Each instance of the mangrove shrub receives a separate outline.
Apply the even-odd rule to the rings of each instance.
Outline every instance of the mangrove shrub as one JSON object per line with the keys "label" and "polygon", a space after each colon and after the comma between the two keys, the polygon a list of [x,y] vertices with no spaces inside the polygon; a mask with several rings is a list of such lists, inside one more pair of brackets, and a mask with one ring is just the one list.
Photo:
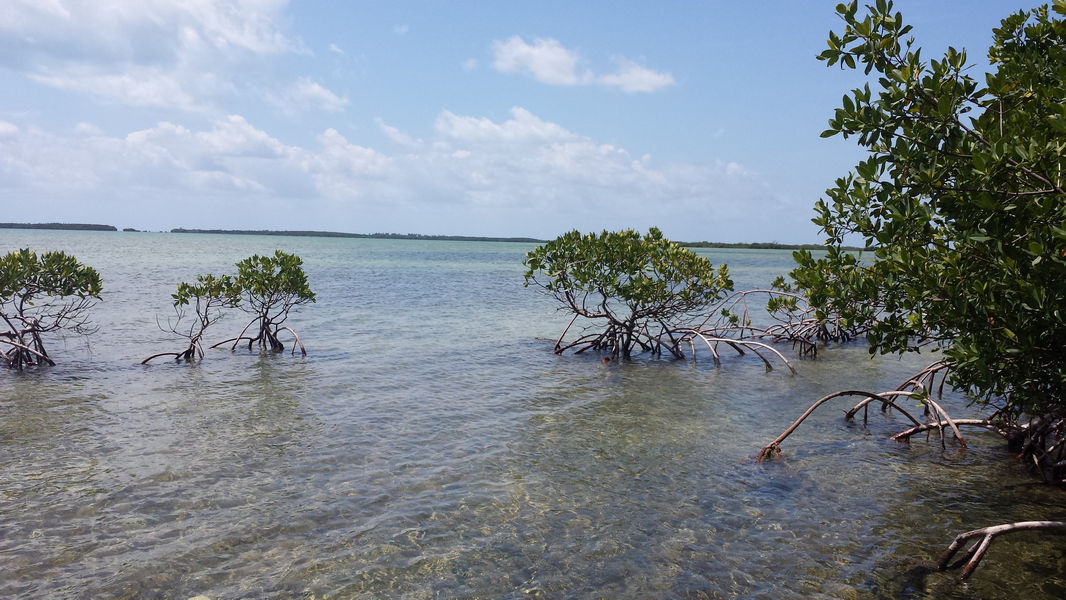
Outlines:
{"label": "mangrove shrub", "polygon": [[0,316],[6,329],[0,330],[0,354],[8,366],[20,370],[26,365],[54,364],[45,348],[42,334],[63,330],[86,335],[95,331],[88,318],[88,311],[100,298],[101,280],[97,271],[78,262],[76,258],[61,251],[45,252],[39,255],[28,249],[20,249],[0,257]]}
{"label": "mangrove shrub", "polygon": [[[302,259],[296,255],[277,250],[273,256],[254,255],[237,263],[238,272],[234,283],[241,293],[238,308],[254,316],[239,336],[214,345],[232,342],[234,349],[240,341],[247,341],[249,349],[255,344],[279,353],[286,348],[279,338],[281,332],[286,331],[293,335],[295,346],[299,346],[302,353],[307,354],[295,331],[284,325],[291,310],[298,306],[315,302],[315,294],[309,287],[307,277],[302,267]],[[249,329],[254,331],[254,335],[246,335]]]}
{"label": "mangrove shrub", "polygon": [[[583,234],[574,230],[530,251],[525,258],[525,286],[534,285],[556,299],[574,317],[556,343],[555,350],[559,354],[570,348],[580,352],[590,349],[606,351],[613,357],[629,358],[635,350],[661,352],[664,347],[677,355],[677,346],[669,338],[683,320],[719,300],[733,287],[726,266],[715,269],[708,260],[663,237],[660,230],[652,227],[645,236],[633,230]],[[571,326],[580,318],[591,321],[590,331],[569,342],[563,341]]]}
{"label": "mangrove shrub", "polygon": [[[844,316],[849,323],[870,323],[870,352],[903,353],[930,345],[941,348],[950,366],[950,382],[979,402],[993,404],[1007,421],[1066,413],[1066,194],[1064,190],[1066,129],[1066,2],[1010,15],[995,30],[988,56],[994,69],[984,77],[974,77],[965,51],[949,48],[941,58],[926,61],[908,36],[911,30],[887,0],[879,0],[860,15],[855,2],[836,8],[845,25],[841,33],[832,32],[820,60],[849,69],[862,69],[873,81],[845,95],[823,135],[853,138],[868,154],[817,203],[814,221],[827,236],[828,253],[821,258],[800,250],[792,277],[816,306]],[[843,250],[844,242],[858,239],[877,250],[859,255]]]}

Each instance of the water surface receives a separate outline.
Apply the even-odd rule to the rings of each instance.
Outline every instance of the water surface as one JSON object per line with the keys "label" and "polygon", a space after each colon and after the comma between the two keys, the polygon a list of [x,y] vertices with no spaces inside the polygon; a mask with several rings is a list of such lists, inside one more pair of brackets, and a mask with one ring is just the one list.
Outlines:
{"label": "water surface", "polygon": [[[873,414],[868,429],[840,418],[847,404],[825,407],[784,444],[785,456],[763,465],[752,458],[815,399],[840,388],[891,389],[930,358],[869,359],[861,346],[827,348],[816,361],[794,359],[800,374],[766,372],[758,358],[727,356],[719,369],[703,354],[695,361],[645,360],[604,365],[594,356],[554,356],[551,343],[568,321],[546,298],[522,286],[522,257],[530,244],[0,230],[0,252],[22,247],[66,250],[101,271],[106,291],[92,315],[101,329],[90,338],[50,339],[57,367],[0,376],[0,597],[339,598],[730,598],[1060,598],[1066,595],[1066,550],[1061,537],[1021,534],[995,542],[971,583],[924,569],[962,531],[1006,521],[1063,517],[1063,493],[1036,485],[993,436],[973,433],[969,450],[922,439],[906,446],[886,439],[905,424],[900,416]],[[218,348],[197,364],[137,363],[155,352],[183,349],[180,339],[161,331],[175,285],[205,272],[232,273],[234,261],[278,248],[301,255],[318,299],[289,320],[310,350],[306,358]],[[728,262],[738,287],[761,287],[789,268],[790,252],[700,250],[716,263]],[[208,331],[211,341],[235,335],[246,322],[236,311]],[[946,401],[957,416],[971,415],[961,398]]]}

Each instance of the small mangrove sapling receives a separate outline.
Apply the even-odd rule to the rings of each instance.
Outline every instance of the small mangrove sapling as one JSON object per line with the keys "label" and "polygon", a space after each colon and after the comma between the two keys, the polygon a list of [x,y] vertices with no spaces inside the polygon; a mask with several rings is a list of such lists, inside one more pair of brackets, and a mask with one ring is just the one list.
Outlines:
{"label": "small mangrove sapling", "polygon": [[[218,343],[211,347],[232,343],[231,350],[243,341],[247,341],[249,349],[255,344],[275,352],[282,352],[286,347],[279,339],[279,333],[284,330],[294,337],[293,354],[297,346],[305,356],[306,350],[295,331],[284,324],[291,310],[298,306],[317,301],[315,295],[308,285],[307,277],[302,267],[302,259],[296,255],[277,250],[273,256],[254,255],[237,263],[238,273],[235,280],[241,296],[238,308],[255,316],[238,336]],[[255,335],[246,335],[250,329],[255,330]]]}
{"label": "small mangrove sapling", "polygon": [[[179,284],[176,293],[172,295],[176,318],[165,327],[159,326],[165,331],[169,331],[188,339],[188,346],[184,351],[159,353],[145,359],[141,364],[146,364],[152,360],[164,356],[173,356],[176,361],[184,360],[188,361],[205,356],[201,343],[202,336],[208,327],[222,318],[224,309],[238,306],[241,291],[234,279],[229,275],[216,276],[208,274],[198,276],[195,284],[183,282]],[[181,324],[186,315],[186,308],[191,305],[196,316],[186,329]]]}

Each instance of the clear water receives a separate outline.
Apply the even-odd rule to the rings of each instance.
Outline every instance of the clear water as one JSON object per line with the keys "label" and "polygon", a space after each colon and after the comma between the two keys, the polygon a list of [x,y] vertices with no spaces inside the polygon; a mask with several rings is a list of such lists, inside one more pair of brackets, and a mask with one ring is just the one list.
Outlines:
{"label": "clear water", "polygon": [[[795,359],[800,374],[765,370],[756,357],[728,357],[718,370],[706,356],[694,363],[651,359],[603,366],[597,357],[553,355],[552,342],[567,321],[549,299],[521,286],[524,244],[0,230],[0,249],[64,249],[100,271],[107,290],[93,314],[101,330],[89,339],[52,339],[56,368],[0,375],[0,597],[39,598],[216,598],[1060,598],[1066,595],[1066,539],[1029,533],[997,541],[970,583],[923,570],[962,531],[1006,521],[1066,517],[1063,492],[1036,486],[995,437],[973,432],[968,451],[922,439],[905,446],[888,440],[903,418],[873,414],[868,428],[841,420],[847,404],[825,407],[784,444],[785,456],[764,465],[753,462],[755,454],[818,397],[843,388],[890,389],[927,359],[869,359],[861,346],[830,348],[815,361]],[[181,349],[181,340],[159,330],[176,283],[204,272],[230,272],[236,260],[279,248],[301,255],[319,300],[290,319],[309,349],[307,358],[218,349],[197,364],[137,363],[152,353]],[[790,267],[788,251],[706,251],[713,261],[729,263],[738,287],[763,286]],[[234,336],[245,323],[236,312],[208,331],[209,340]],[[957,397],[947,402],[958,417],[971,413]]]}

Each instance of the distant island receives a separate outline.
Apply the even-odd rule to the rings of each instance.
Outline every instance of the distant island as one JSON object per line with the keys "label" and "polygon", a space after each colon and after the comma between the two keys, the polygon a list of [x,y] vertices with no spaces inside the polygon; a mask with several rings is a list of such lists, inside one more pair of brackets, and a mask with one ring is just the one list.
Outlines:
{"label": "distant island", "polygon": [[[321,237],[406,240],[502,242],[543,243],[547,240],[528,237],[494,237],[476,236],[381,233],[364,234],[341,232],[302,230],[238,230],[173,228],[169,233],[188,234],[212,234]],[[734,243],[700,241],[698,242],[678,242],[681,246],[693,248],[728,249],[814,250],[825,249],[822,244],[785,244],[774,242]],[[0,229],[78,230],[91,231],[119,231],[116,227],[109,225],[68,223],[0,223]],[[124,227],[123,232],[137,232],[138,230]],[[846,247],[845,250],[864,250],[859,247]]]}
{"label": "distant island", "polygon": [[98,231],[117,231],[116,227],[108,225],[95,224],[61,223],[0,223],[0,229],[28,229],[51,230],[75,230]]}
{"label": "distant island", "polygon": [[174,228],[170,233],[222,234],[241,235],[262,235],[308,237],[366,238],[381,239],[402,239],[444,241],[479,241],[502,242],[527,242],[538,243],[543,241],[534,238],[520,237],[491,237],[469,236],[436,235],[385,233],[361,234],[340,232],[318,231],[262,230],[235,230]]}

